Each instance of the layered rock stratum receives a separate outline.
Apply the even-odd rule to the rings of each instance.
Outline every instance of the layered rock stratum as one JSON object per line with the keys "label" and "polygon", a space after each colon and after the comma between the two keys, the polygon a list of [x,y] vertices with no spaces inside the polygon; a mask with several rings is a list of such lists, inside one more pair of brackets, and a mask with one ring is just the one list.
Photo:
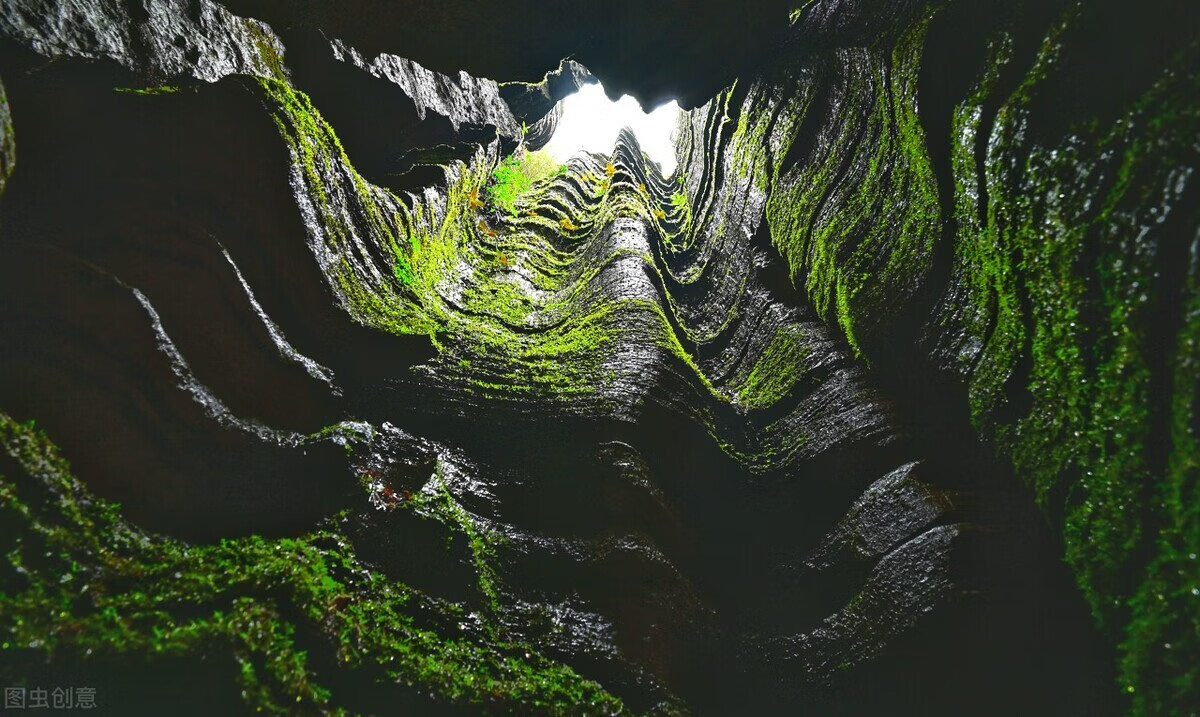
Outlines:
{"label": "layered rock stratum", "polygon": [[[17,0],[0,7],[0,514],[6,544],[0,575],[0,674],[12,685],[92,684],[111,713],[434,713],[1193,714],[1200,701],[1200,449],[1197,445],[1200,11],[1186,3],[827,0],[738,12],[710,2],[546,21],[555,31],[538,45],[532,15],[441,3],[403,13],[370,1],[341,5],[163,0]],[[681,98],[676,171],[667,178],[625,131],[609,155],[579,154],[503,208],[488,196],[501,162],[550,140],[566,95],[594,79],[647,100]],[[528,26],[528,53],[488,42]]]}

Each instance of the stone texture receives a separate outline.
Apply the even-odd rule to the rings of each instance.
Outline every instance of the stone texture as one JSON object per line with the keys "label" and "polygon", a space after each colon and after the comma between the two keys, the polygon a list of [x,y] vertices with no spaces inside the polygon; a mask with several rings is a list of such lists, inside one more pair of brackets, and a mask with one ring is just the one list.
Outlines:
{"label": "stone texture", "polygon": [[[1061,614],[1054,588],[1010,579],[1047,570],[1049,540],[1022,549],[1021,478],[1055,527],[1094,614],[1121,645],[1122,683],[1135,714],[1183,712],[1194,696],[1195,408],[1195,42],[1173,27],[1148,60],[1112,39],[1110,6],[828,1],[807,4],[736,53],[633,47],[682,11],[696,40],[744,32],[708,4],[609,13],[626,33],[598,39],[566,34],[611,92],[633,87],[643,101],[682,91],[677,173],[664,178],[626,132],[609,155],[580,155],[504,209],[487,198],[497,165],[521,138],[535,148],[553,132],[558,97],[588,77],[572,63],[534,85],[501,85],[441,64],[466,56],[500,79],[521,79],[473,37],[499,11],[479,9],[461,29],[465,54],[416,42],[408,60],[393,10],[253,7],[281,28],[297,17],[330,33],[270,27],[210,3],[27,2],[0,10],[5,104],[0,124],[5,312],[0,401],[43,422],[77,461],[82,481],[31,466],[23,431],[5,417],[6,447],[24,487],[42,485],[75,521],[73,494],[130,501],[135,520],[175,534],[160,550],[186,557],[184,543],[243,533],[296,534],[335,511],[336,532],[275,545],[289,555],[328,551],[304,573],[236,588],[265,603],[273,635],[322,635],[313,660],[350,663],[357,628],[382,655],[407,655],[354,602],[360,599],[404,623],[430,621],[441,644],[476,655],[525,654],[504,668],[501,697],[466,682],[438,682],[406,660],[379,672],[355,658],[352,681],[413,685],[443,701],[526,710],[578,695],[613,710],[793,711],[818,694],[832,713],[851,704],[838,686],[882,676],[896,712],[920,713],[922,690],[942,689],[945,675],[911,669],[906,649],[956,665],[960,688],[1002,711],[1037,697],[1059,714],[1080,705],[1065,685],[1093,668],[1082,658],[1040,670],[1068,633],[1036,629],[1039,610]],[[300,667],[260,678],[307,707],[356,705],[340,683],[325,695]],[[167,619],[131,592],[141,650],[157,644]],[[408,20],[426,35],[467,10],[415,7]],[[1103,97],[1079,87],[1112,67],[1094,47],[1110,47],[1124,62]],[[1128,28],[1140,47],[1169,12],[1164,1]],[[89,540],[143,532],[131,523],[78,525]],[[409,608],[392,600],[382,583],[417,587]],[[36,658],[70,656],[71,642],[35,646]],[[534,668],[563,678],[537,689],[520,680]],[[207,550],[193,577],[201,585],[217,563]],[[251,706],[275,708],[270,692],[247,691]],[[1010,625],[1030,640],[1018,648],[1001,633]],[[1012,552],[1030,561],[1007,567],[991,556]],[[246,559],[271,564],[249,541]]]}

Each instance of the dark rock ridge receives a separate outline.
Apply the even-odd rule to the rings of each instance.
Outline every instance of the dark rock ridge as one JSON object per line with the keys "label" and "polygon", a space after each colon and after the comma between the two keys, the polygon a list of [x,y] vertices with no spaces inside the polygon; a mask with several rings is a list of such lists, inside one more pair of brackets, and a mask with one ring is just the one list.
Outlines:
{"label": "dark rock ridge", "polygon": [[513,81],[536,82],[568,56],[596,74],[613,98],[629,93],[648,109],[675,98],[682,107],[696,107],[786,39],[787,1],[765,0],[735,6],[716,0],[696,0],[647,3],[624,0],[603,3],[569,0],[549,4],[535,0],[521,0],[500,4],[446,0],[396,3],[389,0],[348,0],[336,3],[316,0],[281,3],[271,0],[236,0],[225,5],[236,14],[262,19],[280,31],[303,26],[322,29],[368,54],[396,53],[450,76],[463,69],[474,75]]}
{"label": "dark rock ridge", "polygon": [[[92,681],[120,714],[176,712],[175,692],[200,692],[196,714],[413,712],[951,714],[1189,714],[1197,700],[1197,448],[1194,441],[1197,73],[1196,11],[1161,1],[1130,21],[1109,5],[819,1],[763,24],[756,10],[734,21],[708,3],[652,8],[616,6],[585,28],[562,6],[527,53],[484,41],[526,21],[525,8],[229,3],[154,1],[129,3],[25,1],[0,7],[0,444],[0,523],[15,540],[0,571],[1,672],[10,684]],[[625,132],[609,156],[579,155],[503,209],[486,198],[494,167],[520,145],[536,149],[554,133],[557,100],[592,77],[571,53],[618,94],[628,88],[645,101],[680,94],[679,170],[664,178]],[[679,38],[728,40],[725,56]],[[1112,79],[1105,93],[1083,81],[1095,72]],[[1057,560],[1063,549],[1087,604]]]}
{"label": "dark rock ridge", "polygon": [[551,113],[558,105],[560,100],[574,93],[586,85],[597,81],[586,68],[572,60],[563,60],[556,69],[546,74],[541,81],[535,83],[527,82],[509,82],[501,84],[501,95],[517,117],[531,123],[539,120]]}
{"label": "dark rock ridge", "polygon": [[795,16],[791,52],[733,96],[727,154],[768,194],[766,214],[772,243],[789,261],[791,277],[826,323],[835,324],[885,388],[919,407],[932,387],[959,395],[957,413],[1016,470],[1062,540],[1065,554],[1097,621],[1119,646],[1121,686],[1135,714],[1192,713],[1196,699],[1200,579],[1196,425],[1195,259],[1200,216],[1196,200],[1200,12],[1177,2],[1150,3],[1132,17],[1121,4],[874,3],[819,2]]}

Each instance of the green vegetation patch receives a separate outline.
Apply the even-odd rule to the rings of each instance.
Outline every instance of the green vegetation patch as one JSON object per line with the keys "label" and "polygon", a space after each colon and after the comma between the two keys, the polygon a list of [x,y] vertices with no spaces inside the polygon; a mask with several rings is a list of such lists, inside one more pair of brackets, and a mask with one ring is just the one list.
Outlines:
{"label": "green vegetation patch", "polygon": [[[773,240],[820,315],[868,361],[888,362],[888,341],[928,341],[934,363],[964,378],[974,427],[1016,468],[1064,539],[1064,553],[1098,622],[1121,646],[1121,686],[1137,715],[1191,714],[1200,700],[1200,445],[1197,441],[1197,285],[1194,241],[1197,150],[1200,42],[1181,47],[1162,74],[1112,120],[1101,122],[1079,107],[1071,124],[1040,119],[1060,98],[1047,98],[1092,39],[1088,7],[1074,4],[1048,26],[1040,46],[1023,67],[1015,67],[1014,41],[1002,26],[992,36],[974,82],[950,116],[952,215],[944,225],[915,95],[928,17],[919,19],[895,41],[810,53],[753,86],[724,159],[735,181],[749,176],[768,191],[767,216]],[[949,233],[955,238],[948,285],[923,336],[891,336],[889,324],[927,283],[935,244]],[[777,335],[736,394],[748,406],[774,402],[787,381],[785,342]],[[788,157],[813,95],[826,97],[830,113],[807,121],[802,156]],[[694,121],[682,147],[694,155],[700,142]],[[1042,138],[1037,130],[1050,124],[1061,134]],[[772,110],[771,97],[787,97],[785,106]]]}
{"label": "green vegetation patch", "polygon": [[[768,175],[776,177],[766,211],[773,239],[821,317],[838,324],[857,355],[864,355],[864,341],[885,337],[890,323],[914,295],[931,267],[933,248],[940,231],[937,191],[916,104],[917,77],[928,19],[908,29],[890,51],[879,48],[838,48],[824,69],[839,76],[838,84],[829,88],[842,111],[828,115],[819,131],[810,156],[779,173],[794,137],[776,151],[776,166]],[[790,135],[809,106],[812,90],[798,89],[798,98],[781,122]],[[739,141],[762,143],[753,139],[763,131],[761,123],[756,130],[742,129]],[[752,167],[754,162],[740,156],[734,168]],[[764,170],[755,170],[762,184]]]}
{"label": "green vegetation patch", "polygon": [[623,710],[620,701],[567,667],[542,656],[533,646],[507,640],[499,627],[465,632],[431,624],[455,625],[472,621],[461,606],[435,599],[371,571],[358,561],[347,538],[329,526],[300,537],[270,540],[255,536],[196,546],[142,531],[121,518],[118,506],[90,495],[42,432],[0,413],[0,444],[24,474],[0,477],[0,522],[15,539],[4,555],[4,590],[0,595],[0,639],[6,651],[20,646],[39,660],[110,661],[231,654],[239,667],[229,676],[249,708],[271,714],[315,713],[347,714],[329,671],[351,671],[377,683],[408,685],[443,701],[488,705],[500,711],[607,714]]}
{"label": "green vegetation patch", "polygon": [[493,207],[514,217],[518,214],[516,201],[529,192],[534,183],[547,178],[567,173],[567,165],[556,162],[552,155],[543,150],[531,151],[522,149],[500,161],[492,173],[492,178],[487,187],[487,196]]}

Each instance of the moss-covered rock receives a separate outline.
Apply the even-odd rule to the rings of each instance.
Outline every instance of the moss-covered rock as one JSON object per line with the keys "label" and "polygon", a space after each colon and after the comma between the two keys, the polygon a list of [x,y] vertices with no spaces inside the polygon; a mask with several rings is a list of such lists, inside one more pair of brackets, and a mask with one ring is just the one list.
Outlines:
{"label": "moss-covered rock", "polygon": [[[1122,684],[1137,714],[1187,714],[1197,699],[1190,663],[1197,652],[1197,573],[1193,487],[1196,447],[1191,438],[1195,393],[1189,307],[1194,304],[1195,209],[1197,44],[1183,32],[1152,40],[1169,4],[1157,5],[1102,62],[1092,50],[1108,41],[1115,7],[1070,5],[1056,11],[936,2],[917,15],[894,7],[898,24],[876,30],[853,22],[855,3],[824,3],[795,13],[798,47],[750,88],[745,104],[758,119],[743,123],[726,153],[743,167],[755,155],[768,190],[767,211],[772,240],[790,261],[793,279],[820,313],[873,365],[902,366],[914,355],[965,385],[974,426],[1015,467],[1063,538],[1065,554],[1098,621],[1122,647]],[[972,70],[924,66],[952,43],[959,55],[980,58]],[[1081,86],[1103,87],[1105,69],[1120,77],[1109,96],[1091,96]],[[964,88],[948,100],[939,82]],[[762,145],[774,128],[785,139]]]}
{"label": "moss-covered rock", "polygon": [[[990,642],[972,643],[970,626],[987,623],[991,641],[1032,615],[977,594],[1054,600],[1050,587],[996,587],[1021,571],[964,559],[1020,546],[1018,512],[987,504],[1014,500],[1016,488],[967,479],[976,456],[927,434],[947,424],[915,419],[909,373],[955,387],[946,415],[969,416],[973,431],[1024,481],[1056,532],[1094,616],[1121,647],[1122,684],[1135,714],[1186,713],[1195,699],[1197,551],[1195,408],[1197,43],[1173,31],[1150,62],[1122,49],[1132,69],[1101,99],[1077,87],[1108,67],[1093,54],[1113,15],[1107,6],[841,1],[800,4],[777,29],[792,41],[680,121],[676,175],[664,178],[624,132],[610,155],[578,155],[552,175],[513,187],[501,183],[515,146],[543,141],[558,115],[522,128],[509,105],[530,118],[584,71],[567,68],[542,88],[437,73],[389,53],[371,60],[343,40],[306,39],[296,72],[275,30],[213,4],[148,3],[143,14],[105,3],[21,3],[0,11],[0,31],[23,90],[37,85],[28,54],[107,61],[72,79],[120,78],[119,99],[163,116],[235,92],[273,135],[259,165],[285,196],[255,229],[287,217],[288,236],[228,250],[223,236],[193,240],[184,201],[99,225],[126,228],[148,214],[184,240],[134,233],[132,257],[103,251],[108,235],[63,239],[56,223],[17,213],[22,240],[3,245],[5,256],[73,289],[53,298],[29,285],[6,341],[61,360],[59,331],[116,332],[139,358],[104,386],[191,401],[198,446],[265,445],[297,462],[349,458],[327,472],[349,510],[287,537],[237,536],[207,544],[151,534],[90,493],[32,428],[0,417],[6,454],[3,519],[19,539],[0,584],[0,627],[24,664],[111,659],[130,664],[225,655],[242,705],[274,711],[376,712],[390,698],[504,710],[585,713],[699,707],[780,710],[820,698],[879,708],[911,692],[908,649],[963,664],[965,692],[982,683],[1015,705],[1025,694],[988,683]],[[305,376],[286,384],[274,363],[261,375],[320,397],[323,430],[272,427],[293,417],[217,397],[183,356],[202,342],[173,341],[180,309],[158,311],[146,255],[184,256],[152,267],[203,267],[187,286],[214,286],[213,301],[258,328],[253,344]],[[405,153],[357,170],[352,153],[372,151],[387,122],[355,126],[353,146],[338,138],[331,78],[357,77],[429,131],[379,145]],[[294,261],[329,311],[297,310],[285,277],[261,303],[252,287],[273,281],[258,248]],[[116,419],[123,435],[152,435],[145,426],[186,414],[134,408]],[[899,685],[857,704],[838,689],[884,672]],[[419,341],[423,356],[378,370],[372,349]],[[38,374],[27,390],[18,376],[0,376],[7,395],[54,397],[54,384]],[[13,134],[6,100],[0,106],[0,169],[12,181]],[[449,543],[420,562],[399,560],[407,536],[418,546]],[[315,316],[321,327],[301,329],[319,362],[283,338]],[[1013,673],[1052,690],[1034,655]],[[218,201],[203,217],[236,214],[226,195],[200,188]],[[88,314],[72,294],[107,297],[104,309]],[[375,340],[344,349],[344,324]],[[48,132],[38,132],[32,148],[55,158]],[[284,307],[289,326],[278,326],[263,306]],[[4,366],[34,367],[8,349]],[[30,236],[52,248],[40,253],[22,245]],[[410,586],[425,579],[445,593]]]}
{"label": "moss-covered rock", "polygon": [[327,526],[295,539],[267,540],[257,537],[224,541],[216,545],[192,545],[142,532],[122,519],[116,506],[89,494],[42,433],[0,414],[0,441],[22,474],[2,478],[3,523],[17,541],[6,554],[5,590],[0,596],[0,626],[6,651],[18,647],[52,661],[85,655],[85,661],[118,661],[131,665],[167,656],[200,659],[232,653],[239,668],[228,677],[237,682],[247,707],[271,713],[344,712],[345,696],[327,687],[338,671],[361,671],[377,680],[429,692],[433,699],[548,712],[583,709],[600,713],[621,712],[621,702],[566,667],[539,655],[534,647],[506,639],[498,626],[486,622],[467,628],[475,620],[458,605],[435,600],[365,568],[332,518]]}

